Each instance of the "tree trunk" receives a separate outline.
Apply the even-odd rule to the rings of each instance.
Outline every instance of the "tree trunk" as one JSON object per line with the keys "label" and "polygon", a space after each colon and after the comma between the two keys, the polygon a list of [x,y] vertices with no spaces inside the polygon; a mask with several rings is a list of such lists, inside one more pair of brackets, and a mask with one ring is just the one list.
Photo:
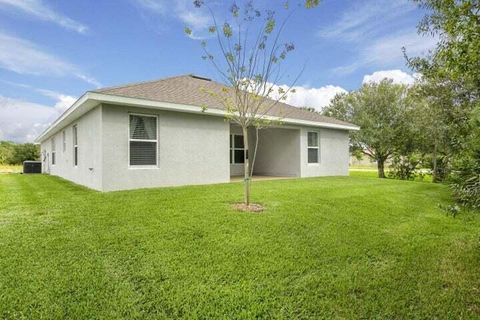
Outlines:
{"label": "tree trunk", "polygon": [[378,158],[377,160],[378,176],[380,178],[385,178],[384,165],[385,161],[386,160],[382,158]]}
{"label": "tree trunk", "polygon": [[248,128],[246,127],[242,127],[243,132],[244,150],[245,150],[244,155],[244,201],[247,206],[250,204],[250,177],[249,162],[248,155],[249,157],[248,137]]}
{"label": "tree trunk", "polygon": [[434,183],[438,182],[438,173],[437,156],[437,144],[435,141],[434,146],[434,148],[432,156],[433,165],[432,176],[432,183]]}

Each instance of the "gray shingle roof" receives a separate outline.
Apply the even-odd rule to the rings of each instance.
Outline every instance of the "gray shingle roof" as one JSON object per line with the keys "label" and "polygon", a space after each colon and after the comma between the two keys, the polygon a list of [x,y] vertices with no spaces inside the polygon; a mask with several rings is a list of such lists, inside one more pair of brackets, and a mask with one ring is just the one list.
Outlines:
{"label": "gray shingle roof", "polygon": [[[158,80],[142,82],[113,87],[104,88],[93,91],[99,93],[164,102],[179,104],[198,106],[205,106],[209,108],[224,110],[224,107],[216,99],[204,91],[220,92],[226,86],[206,78],[190,75],[182,75]],[[355,126],[350,123],[324,116],[318,113],[295,107],[284,103],[279,102],[270,110],[269,115],[273,116],[333,124],[351,126]]]}

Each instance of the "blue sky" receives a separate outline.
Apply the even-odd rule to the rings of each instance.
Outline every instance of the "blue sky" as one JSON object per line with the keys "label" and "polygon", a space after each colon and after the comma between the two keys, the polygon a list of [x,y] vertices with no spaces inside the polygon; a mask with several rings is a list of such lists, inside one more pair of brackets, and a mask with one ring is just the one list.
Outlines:
{"label": "blue sky", "polygon": [[[0,140],[31,141],[80,96],[86,91],[101,87],[191,73],[218,79],[216,72],[209,64],[200,58],[202,54],[199,41],[185,36],[182,29],[187,25],[192,26],[195,37],[205,37],[210,18],[205,10],[194,8],[191,0],[102,0],[62,1],[40,0],[0,0]],[[297,10],[289,21],[287,30],[283,35],[284,41],[292,41],[296,48],[285,64],[286,71],[294,77],[305,64],[305,70],[297,83],[297,93],[288,101],[296,106],[309,105],[320,110],[336,93],[356,89],[366,81],[377,81],[386,76],[402,83],[412,83],[412,73],[406,66],[401,50],[403,45],[411,55],[421,55],[434,46],[434,39],[417,35],[416,26],[424,13],[410,1],[396,0],[354,0],[348,1],[324,0],[319,7],[311,10]],[[220,21],[228,14],[227,2],[209,1]],[[258,0],[256,4],[262,8],[277,1]],[[282,12],[280,5],[276,11]]]}

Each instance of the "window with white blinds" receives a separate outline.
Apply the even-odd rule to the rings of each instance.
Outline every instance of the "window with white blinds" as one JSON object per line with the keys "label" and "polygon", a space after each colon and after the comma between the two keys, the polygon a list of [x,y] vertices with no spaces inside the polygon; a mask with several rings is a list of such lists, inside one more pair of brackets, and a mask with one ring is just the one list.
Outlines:
{"label": "window with white blinds", "polygon": [[319,163],[319,143],[318,132],[308,132],[308,163]]}
{"label": "window with white blinds", "polygon": [[157,130],[157,116],[141,115],[137,115],[131,114],[129,120],[129,162],[130,166],[157,166],[157,145],[158,141]]}

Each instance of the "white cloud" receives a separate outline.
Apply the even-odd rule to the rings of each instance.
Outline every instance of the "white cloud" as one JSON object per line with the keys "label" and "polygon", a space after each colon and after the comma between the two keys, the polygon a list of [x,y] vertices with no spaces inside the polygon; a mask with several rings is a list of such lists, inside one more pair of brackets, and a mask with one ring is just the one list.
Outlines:
{"label": "white cloud", "polygon": [[[335,96],[336,94],[345,93],[348,91],[343,88],[338,86],[331,85],[327,85],[318,88],[314,88],[303,86],[293,86],[292,89],[296,89],[294,93],[288,93],[287,98],[284,102],[297,107],[312,107],[319,111],[326,107]],[[278,88],[279,86],[275,86],[271,96],[275,99],[279,99],[278,92]],[[288,86],[284,85],[280,86],[284,90],[288,90]]]}
{"label": "white cloud", "polygon": [[61,14],[53,10],[46,5],[40,0],[0,0],[0,9],[12,8],[18,10],[42,20],[51,22],[59,25],[67,29],[73,30],[79,33],[84,33],[88,31],[88,27]]}
{"label": "white cloud", "polygon": [[370,63],[390,64],[404,58],[401,48],[405,47],[410,55],[422,55],[426,53],[436,45],[436,38],[420,35],[414,30],[406,30],[403,32],[380,38],[362,52],[362,59]]}
{"label": "white cloud", "polygon": [[72,96],[63,94],[58,92],[44,89],[36,89],[34,90],[42,94],[55,100],[56,100],[54,107],[59,113],[62,113],[72,105],[77,99],[78,98]]}
{"label": "white cloud", "polygon": [[54,100],[54,106],[49,106],[17,99],[0,96],[0,114],[3,114],[0,118],[0,140],[9,140],[21,142],[28,141],[33,141],[41,132],[47,128],[49,124],[57,118],[78,99],[75,97],[47,89],[35,88],[27,84],[12,82],[0,79],[1,82],[17,87],[31,90],[51,99]]}
{"label": "white cloud", "polygon": [[415,74],[411,75],[407,73],[397,69],[398,70],[387,70],[377,71],[369,75],[365,75],[363,79],[363,84],[370,83],[378,83],[385,79],[389,79],[393,80],[393,83],[399,84],[412,85],[418,78],[420,74]]}
{"label": "white cloud", "polygon": [[176,19],[182,22],[192,30],[192,34],[188,36],[194,39],[203,39],[210,36],[208,32],[208,26],[212,25],[211,17],[206,13],[205,9],[199,8],[195,8],[192,1],[188,0],[177,0],[173,1],[161,0],[131,0],[135,3],[149,12],[154,14],[159,15],[163,18],[168,18],[173,16]]}
{"label": "white cloud", "polygon": [[403,30],[402,32],[378,38],[366,44],[358,50],[359,54],[354,63],[334,68],[332,72],[339,74],[348,74],[353,72],[362,67],[375,66],[381,68],[393,67],[405,64],[405,59],[402,50],[404,46],[410,56],[421,56],[426,54],[435,47],[437,40],[432,37],[418,35],[415,30]]}
{"label": "white cloud", "polygon": [[43,105],[17,99],[0,96],[0,114],[3,114],[0,118],[0,140],[9,140],[19,142],[31,142],[42,132],[47,128],[49,124],[59,116],[60,112],[57,108],[50,107]]}
{"label": "white cloud", "polygon": [[159,14],[165,14],[167,10],[167,3],[161,0],[135,0],[140,6],[144,7],[144,8]]}
{"label": "white cloud", "polygon": [[368,0],[366,1],[355,1],[352,6],[343,12],[339,19],[334,23],[320,29],[318,33],[320,37],[344,41],[361,42],[366,38],[370,38],[382,32],[387,24],[395,23],[408,13],[415,9],[416,5],[406,0]]}
{"label": "white cloud", "polygon": [[417,22],[411,13],[419,8],[409,0],[366,0],[364,1],[354,1],[347,9],[342,12],[334,22],[318,30],[318,36],[322,38],[346,43],[355,52],[351,61],[332,69],[333,73],[339,75],[346,75],[365,67],[374,67],[383,69],[398,68],[405,65],[405,59],[402,51],[402,47],[406,48],[409,55],[414,56],[420,56],[424,54],[436,44],[436,38],[418,35],[415,25]]}
{"label": "white cloud", "polygon": [[90,76],[88,76],[84,74],[80,73],[77,71],[75,74],[76,77],[86,82],[87,83],[91,84],[97,88],[100,88],[102,85],[99,81],[94,78]]}
{"label": "white cloud", "polygon": [[0,32],[0,67],[20,74],[44,75],[60,77],[73,76],[97,87],[101,84],[95,79],[83,73],[78,67],[67,62],[58,57],[45,52],[29,41],[11,36],[7,34]]}
{"label": "white cloud", "polygon": [[63,112],[73,104],[78,98],[72,96],[61,93],[51,90],[39,88],[35,88],[30,85],[25,84],[21,83],[8,81],[6,80],[0,79],[0,82],[2,82],[12,86],[28,89],[33,91],[39,93],[44,96],[52,99],[56,101],[54,106],[58,111]]}

